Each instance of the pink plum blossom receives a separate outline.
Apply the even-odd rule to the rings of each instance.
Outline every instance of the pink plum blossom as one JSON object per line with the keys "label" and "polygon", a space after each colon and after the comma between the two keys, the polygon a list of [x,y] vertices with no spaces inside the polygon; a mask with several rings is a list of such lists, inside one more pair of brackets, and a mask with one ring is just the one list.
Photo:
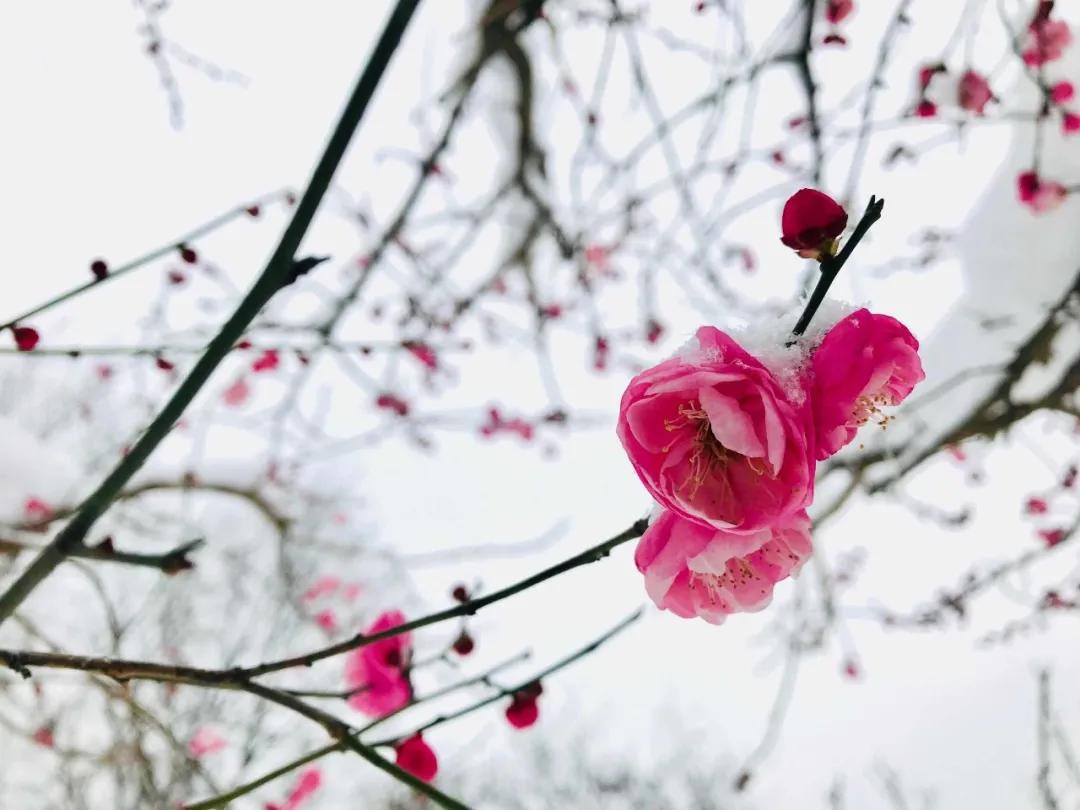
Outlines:
{"label": "pink plum blossom", "polygon": [[536,698],[530,695],[519,695],[514,696],[511,703],[505,711],[505,716],[512,727],[520,730],[530,727],[536,723],[539,717],[539,707]]}
{"label": "pink plum blossom", "polygon": [[1072,100],[1075,94],[1074,85],[1068,81],[1059,81],[1050,87],[1050,96],[1052,101],[1057,104],[1062,104]]}
{"label": "pink plum blossom", "polygon": [[1045,213],[1058,207],[1064,200],[1068,193],[1064,186],[1057,182],[1040,178],[1035,171],[1020,173],[1017,179],[1018,196],[1022,204],[1026,205],[1035,213]]}
{"label": "pink plum blossom", "polygon": [[280,363],[279,351],[272,349],[268,349],[252,362],[252,370],[257,373],[271,371],[277,369]]}
{"label": "pink plum blossom", "polygon": [[961,78],[958,85],[958,101],[961,108],[979,115],[983,115],[985,106],[995,97],[985,77],[975,71],[969,70]]}
{"label": "pink plum blossom", "polygon": [[859,427],[872,420],[883,426],[889,421],[882,413],[882,406],[897,406],[925,376],[918,353],[919,343],[902,324],[889,316],[876,314],[861,308],[842,319],[827,334],[813,355],[811,365],[811,400],[817,440],[817,460],[827,458],[852,441]]}
{"label": "pink plum blossom", "polygon": [[[411,655],[411,633],[404,632],[361,647],[349,654],[345,664],[345,681],[350,688],[360,690],[349,698],[348,702],[351,707],[368,715],[379,717],[393,712],[407,704],[411,698],[412,690],[406,673]],[[392,610],[383,613],[364,631],[365,635],[374,635],[403,624],[406,618],[400,611]]]}
{"label": "pink plum blossom", "polygon": [[336,617],[333,611],[329,609],[324,609],[316,614],[314,618],[319,627],[328,633],[332,633],[336,631],[337,627],[337,622]]}
{"label": "pink plum blossom", "polygon": [[31,496],[26,499],[24,506],[24,510],[27,520],[36,523],[42,523],[50,521],[54,513],[53,508],[45,501],[35,496]]}
{"label": "pink plum blossom", "polygon": [[854,11],[854,0],[827,0],[825,7],[825,15],[828,22],[834,25],[841,23],[844,20]]}
{"label": "pink plum blossom", "polygon": [[320,769],[316,768],[311,768],[301,773],[296,786],[287,799],[283,810],[292,810],[299,807],[301,803],[307,799],[317,791],[321,785],[322,777]]}
{"label": "pink plum blossom", "polygon": [[719,624],[731,613],[761,611],[771,600],[774,585],[798,571],[812,551],[809,519],[803,510],[771,526],[749,534],[733,534],[696,523],[665,510],[651,524],[639,542],[635,554],[635,564],[644,575],[646,591],[657,606],[685,618],[699,617],[710,623]]}
{"label": "pink plum blossom", "polygon": [[199,758],[223,750],[227,745],[227,741],[210,727],[202,727],[195,732],[188,744],[188,750],[192,757]]}
{"label": "pink plum blossom", "polygon": [[633,377],[622,397],[617,432],[637,474],[654,499],[673,512],[718,529],[746,533],[763,529],[806,506],[811,501],[815,466],[812,437],[808,435],[803,405],[798,411],[769,371],[730,337],[712,326],[703,326],[680,354]]}
{"label": "pink plum blossom", "polygon": [[306,770],[301,773],[297,783],[282,805],[271,803],[265,804],[265,810],[296,810],[319,789],[322,783],[322,774],[320,768],[314,767]]}
{"label": "pink plum blossom", "polygon": [[1030,66],[1036,67],[1058,59],[1063,55],[1065,49],[1071,44],[1072,36],[1071,31],[1067,23],[1063,20],[1035,19],[1029,27],[1029,38],[1024,48],[1022,55],[1024,62]]}
{"label": "pink plum blossom", "polygon": [[306,589],[301,597],[303,601],[308,602],[312,601],[324,596],[331,594],[341,586],[341,580],[335,576],[322,576]]}
{"label": "pink plum blossom", "polygon": [[223,401],[228,405],[232,407],[237,407],[246,402],[250,395],[250,388],[245,379],[240,377],[223,392]]}
{"label": "pink plum blossom", "polygon": [[438,761],[434,750],[426,743],[421,734],[417,733],[398,744],[396,748],[396,763],[401,769],[426,782],[432,781],[438,772]]}

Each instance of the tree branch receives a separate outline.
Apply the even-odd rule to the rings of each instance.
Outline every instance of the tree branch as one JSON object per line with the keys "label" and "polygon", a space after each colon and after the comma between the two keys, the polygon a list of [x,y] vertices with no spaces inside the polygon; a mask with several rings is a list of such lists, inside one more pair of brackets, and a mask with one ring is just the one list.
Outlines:
{"label": "tree branch", "polygon": [[354,133],[358,127],[388,65],[420,0],[399,0],[323,152],[290,222],[261,275],[178,389],[117,467],[85,501],[73,518],[0,598],[0,624],[4,621],[49,574],[83,542],[88,532],[168,433],[258,313],[290,277],[296,253]]}
{"label": "tree branch", "polygon": [[648,527],[648,520],[642,519],[637,521],[628,529],[608,540],[558,564],[484,597],[468,601],[458,606],[407,622],[382,632],[369,635],[359,634],[350,639],[307,654],[266,663],[236,671],[240,677],[251,678],[298,666],[310,666],[318,661],[339,655],[384,639],[454,618],[473,615],[483,608],[528,589],[538,584],[575,568],[603,559],[616,547],[642,535]]}

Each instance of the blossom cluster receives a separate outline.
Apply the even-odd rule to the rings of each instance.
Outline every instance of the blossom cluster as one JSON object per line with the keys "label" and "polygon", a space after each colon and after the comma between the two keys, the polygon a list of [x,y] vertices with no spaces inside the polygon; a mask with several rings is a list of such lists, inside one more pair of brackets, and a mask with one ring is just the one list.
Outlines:
{"label": "blossom cluster", "polygon": [[[661,508],[637,546],[635,560],[653,602],[677,615],[719,623],[730,613],[759,610],[769,603],[775,584],[797,572],[811,553],[810,521],[805,510],[812,501],[816,463],[833,455],[853,440],[859,428],[870,421],[884,427],[890,419],[882,409],[901,403],[924,376],[915,339],[906,327],[891,317],[858,308],[822,334],[778,339],[781,345],[756,347],[758,357],[730,335],[712,326],[700,326],[692,340],[673,357],[634,376],[622,397],[617,433],[640,480]],[[816,246],[821,256],[830,257],[847,217],[837,217],[838,206],[822,193],[804,189],[789,200],[784,219],[784,243],[806,256]]]}

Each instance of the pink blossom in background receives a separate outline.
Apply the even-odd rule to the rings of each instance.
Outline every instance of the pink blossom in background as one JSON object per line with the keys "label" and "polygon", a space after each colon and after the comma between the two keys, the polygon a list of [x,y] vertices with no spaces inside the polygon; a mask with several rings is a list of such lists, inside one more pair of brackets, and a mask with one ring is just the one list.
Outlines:
{"label": "pink blossom in background", "polygon": [[55,739],[53,729],[47,725],[39,728],[34,731],[32,737],[35,743],[46,748],[53,748],[55,745]]}
{"label": "pink blossom in background", "polygon": [[925,376],[918,353],[919,343],[902,324],[889,316],[875,314],[861,308],[841,320],[829,331],[813,355],[811,365],[811,401],[817,440],[817,460],[826,459],[851,442],[859,428],[870,420],[884,426],[888,420],[881,408],[900,404]]}
{"label": "pink blossom in background", "polygon": [[497,408],[493,407],[488,410],[488,419],[480,428],[479,433],[485,437],[491,437],[502,432],[517,434],[524,441],[531,441],[534,435],[534,427],[527,421],[517,417],[509,419],[503,417]]}
{"label": "pink blossom in background", "polygon": [[[379,717],[395,711],[408,703],[412,695],[412,690],[406,673],[411,656],[411,633],[406,632],[380,640],[359,648],[348,655],[345,662],[345,680],[349,689],[362,689],[347,700],[351,707],[368,715]],[[364,631],[365,636],[383,632],[404,623],[406,617],[399,611],[393,610],[382,613],[372,625]]]}
{"label": "pink blossom in background", "polygon": [[591,244],[584,248],[584,257],[586,264],[600,274],[605,274],[609,272],[610,260],[610,253],[609,249],[601,245]]}
{"label": "pink blossom in background", "polygon": [[241,377],[226,389],[223,394],[223,400],[225,404],[234,407],[239,406],[246,402],[250,395],[250,388],[245,379]]}
{"label": "pink blossom in background", "polygon": [[192,757],[199,758],[223,750],[227,745],[227,741],[210,727],[202,727],[195,732],[188,744],[188,750]]}
{"label": "pink blossom in background", "polygon": [[438,367],[438,359],[434,349],[424,343],[417,341],[406,341],[402,345],[409,353],[429,371],[435,371]]}
{"label": "pink blossom in background", "polygon": [[927,90],[931,82],[936,75],[947,72],[947,68],[942,62],[930,65],[926,65],[920,68],[918,72],[918,86],[920,91]]}
{"label": "pink blossom in background", "polygon": [[364,586],[359,583],[348,583],[343,587],[342,597],[349,602],[355,601],[363,592]]}
{"label": "pink blossom in background", "polygon": [[265,351],[257,358],[252,363],[252,370],[257,373],[275,370],[279,367],[280,359],[279,354],[277,350],[270,349]]}
{"label": "pink blossom in background", "polygon": [[337,628],[337,623],[335,615],[332,610],[326,609],[317,613],[314,618],[317,624],[325,631],[332,634]]}
{"label": "pink blossom in background", "polygon": [[37,330],[31,327],[21,326],[14,326],[11,331],[18,351],[32,351],[38,344],[40,340],[40,336]]}
{"label": "pink blossom in background", "polygon": [[1080,115],[1067,111],[1063,113],[1062,122],[1063,131],[1067,134],[1074,134],[1080,131]]}
{"label": "pink blossom in background", "polygon": [[933,102],[927,99],[921,99],[917,105],[915,111],[915,116],[922,118],[931,118],[937,116],[937,105]]}
{"label": "pink blossom in background", "polygon": [[338,577],[332,576],[324,576],[315,581],[302,595],[302,601],[309,602],[330,594],[337,590],[341,585],[341,581]]}
{"label": "pink blossom in background", "polygon": [[393,394],[387,393],[383,393],[378,396],[376,400],[376,405],[378,408],[391,411],[402,417],[406,416],[409,411],[409,404],[403,399]]}
{"label": "pink blossom in background", "polygon": [[826,20],[831,24],[839,24],[854,12],[854,4],[853,0],[827,0],[825,7],[825,12]]}
{"label": "pink blossom in background", "polygon": [[43,500],[35,496],[31,496],[26,499],[24,506],[24,510],[27,520],[35,523],[48,521],[54,514],[53,508]]}
{"label": "pink blossom in background", "polygon": [[735,534],[710,528],[665,510],[651,524],[639,542],[635,554],[635,563],[645,578],[646,591],[656,606],[685,618],[699,617],[710,623],[719,624],[731,613],[760,611],[771,601],[774,584],[797,572],[812,551],[809,517],[802,511],[768,528],[749,534]]}
{"label": "pink blossom in background", "polygon": [[538,695],[536,691],[527,688],[515,694],[505,712],[506,719],[512,727],[520,730],[530,727],[536,723],[539,717]]}
{"label": "pink blossom in background", "polygon": [[679,515],[719,528],[739,532],[755,532],[805,507],[812,499],[815,465],[813,444],[807,433],[805,420],[767,369],[725,333],[706,325],[680,354],[633,377],[621,400],[617,433],[641,481],[656,500]]}
{"label": "pink blossom in background", "polygon": [[301,772],[296,786],[287,798],[281,810],[296,810],[321,787],[322,777],[320,769],[316,768],[311,768]]}
{"label": "pink blossom in background", "polygon": [[983,75],[968,69],[961,78],[958,87],[958,103],[961,108],[979,115],[983,115],[985,106],[995,97],[986,79]]}
{"label": "pink blossom in background", "polygon": [[1048,511],[1049,507],[1045,499],[1037,497],[1030,497],[1025,503],[1024,511],[1029,515],[1044,514]]}
{"label": "pink blossom in background", "polygon": [[1022,54],[1024,62],[1031,66],[1039,66],[1058,59],[1063,55],[1065,49],[1071,44],[1072,38],[1071,30],[1066,22],[1061,20],[1041,19],[1035,19],[1029,27],[1029,37]]}
{"label": "pink blossom in background", "polygon": [[434,750],[426,743],[420,733],[406,739],[397,745],[395,763],[402,769],[421,780],[428,782],[432,781],[438,773],[438,761]]}
{"label": "pink blossom in background", "polygon": [[1065,529],[1058,528],[1052,529],[1043,529],[1038,532],[1040,539],[1044,542],[1047,547],[1053,547],[1064,541],[1068,535]]}
{"label": "pink blossom in background", "polygon": [[1050,90],[1050,95],[1053,102],[1057,104],[1062,104],[1071,100],[1075,94],[1074,85],[1068,81],[1061,81],[1054,84]]}
{"label": "pink blossom in background", "polygon": [[1061,184],[1055,181],[1042,180],[1035,171],[1020,173],[1017,179],[1018,196],[1021,202],[1028,207],[1035,213],[1042,213],[1050,211],[1058,207],[1064,200],[1068,192]]}
{"label": "pink blossom in background", "polygon": [[268,803],[264,806],[264,810],[296,810],[320,788],[322,783],[322,776],[320,768],[314,767],[301,772],[298,782],[288,796],[283,804]]}

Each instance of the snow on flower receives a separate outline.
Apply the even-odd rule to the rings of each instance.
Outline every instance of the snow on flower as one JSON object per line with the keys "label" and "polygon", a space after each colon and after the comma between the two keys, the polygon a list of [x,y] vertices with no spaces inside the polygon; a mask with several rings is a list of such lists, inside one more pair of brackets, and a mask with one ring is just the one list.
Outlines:
{"label": "snow on flower", "polygon": [[[345,679],[349,688],[359,690],[348,699],[349,706],[370,716],[381,717],[406,705],[411,698],[412,692],[407,673],[412,650],[411,633],[405,632],[368,644],[350,653],[345,662]],[[363,633],[368,636],[381,633],[404,623],[406,618],[400,611],[392,610],[383,613]]]}
{"label": "snow on flower", "polygon": [[860,309],[844,318],[828,332],[813,355],[811,369],[812,385],[811,402],[817,442],[817,460],[827,458],[852,441],[859,427],[871,420],[884,427],[890,419],[882,413],[882,407],[899,405],[925,376],[918,354],[919,343],[902,324],[889,316],[876,314]]}
{"label": "snow on flower", "polygon": [[395,762],[402,769],[423,781],[429,782],[434,779],[438,771],[438,761],[435,752],[426,742],[422,734],[418,733],[397,744]]}
{"label": "snow on flower", "polygon": [[801,511],[771,526],[750,534],[737,534],[713,529],[665,510],[651,524],[639,542],[635,554],[635,563],[645,578],[646,592],[657,606],[685,618],[699,617],[710,623],[719,624],[731,613],[761,611],[771,600],[774,585],[798,571],[802,564],[811,555],[810,522],[805,512]]}
{"label": "snow on flower", "polygon": [[680,515],[716,528],[745,533],[758,531],[805,507],[811,501],[815,468],[814,451],[802,411],[793,404],[768,369],[721,330],[705,325],[680,354],[633,377],[622,398],[617,433],[640,479],[658,503]]}
{"label": "snow on flower", "polygon": [[814,189],[804,188],[794,194],[787,200],[782,213],[782,242],[804,258],[820,259],[832,255],[836,248],[836,240],[847,225],[847,214],[837,202],[827,195]]}

